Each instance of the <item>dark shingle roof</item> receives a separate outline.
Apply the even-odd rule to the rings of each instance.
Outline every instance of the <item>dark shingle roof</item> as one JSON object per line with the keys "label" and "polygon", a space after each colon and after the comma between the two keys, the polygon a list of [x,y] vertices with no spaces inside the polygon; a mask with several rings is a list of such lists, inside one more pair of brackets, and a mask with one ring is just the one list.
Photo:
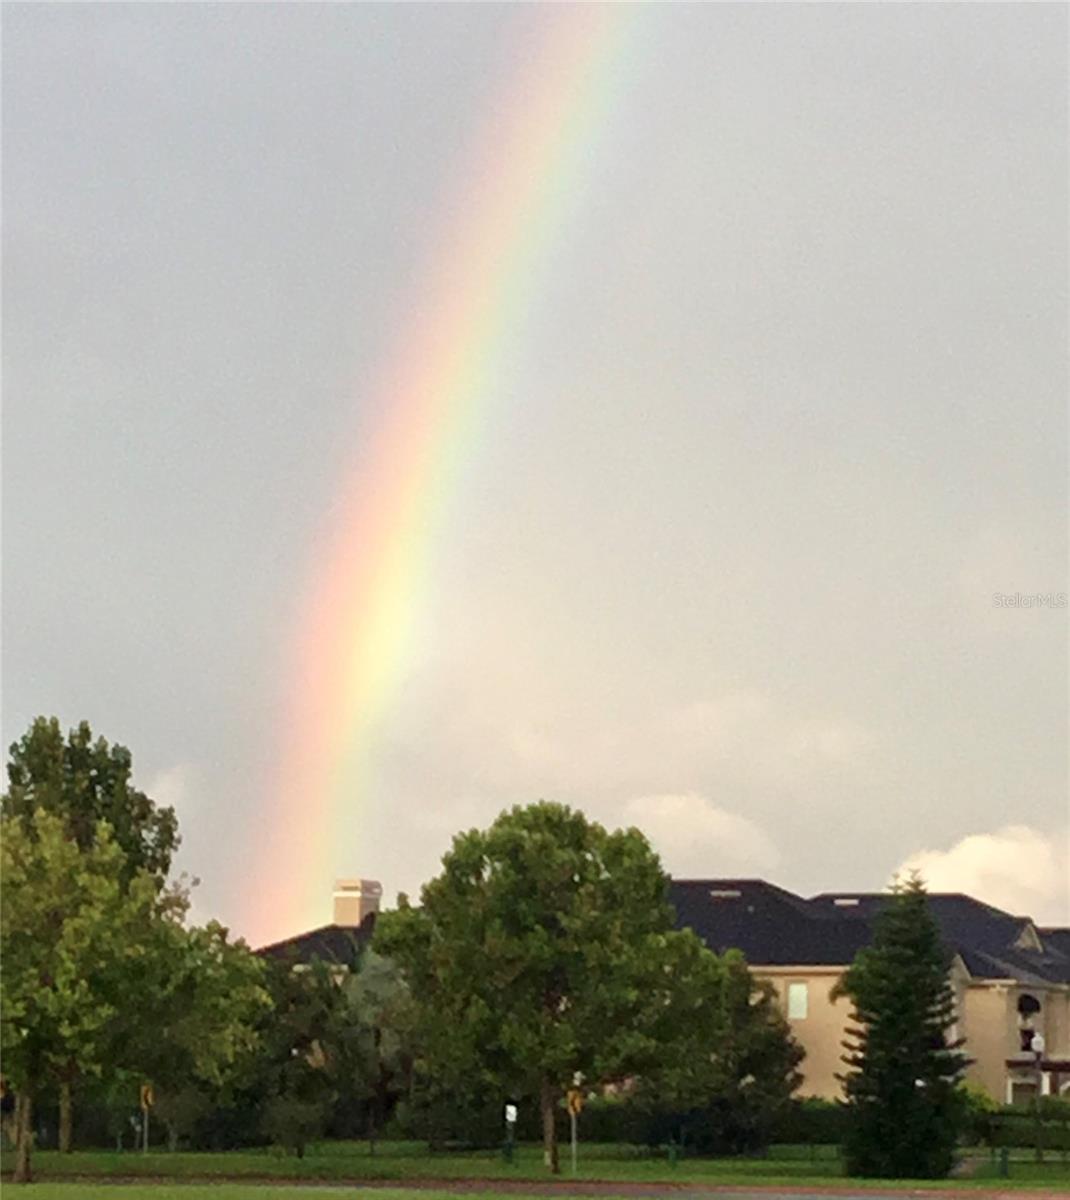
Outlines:
{"label": "dark shingle roof", "polygon": [[[873,921],[887,897],[882,893],[825,893],[807,900],[761,880],[672,880],[669,897],[677,912],[677,925],[690,927],[717,953],[735,947],[754,965],[847,965],[872,938]],[[928,901],[949,952],[958,954],[971,974],[980,978],[1010,978],[1033,986],[1070,982],[1070,931],[1037,929],[1028,918],[1010,914],[962,894],[930,894]]]}
{"label": "dark shingle roof", "polygon": [[330,924],[258,949],[256,953],[263,957],[280,961],[305,964],[317,960],[352,968],[356,963],[362,950],[371,940],[374,930],[376,913],[369,913],[360,926],[346,926]]}
{"label": "dark shingle roof", "polygon": [[868,939],[868,930],[855,923],[820,919],[802,898],[761,880],[673,880],[668,897],[676,910],[678,925],[692,928],[718,954],[729,948],[740,949],[751,963],[770,965],[847,965]]}

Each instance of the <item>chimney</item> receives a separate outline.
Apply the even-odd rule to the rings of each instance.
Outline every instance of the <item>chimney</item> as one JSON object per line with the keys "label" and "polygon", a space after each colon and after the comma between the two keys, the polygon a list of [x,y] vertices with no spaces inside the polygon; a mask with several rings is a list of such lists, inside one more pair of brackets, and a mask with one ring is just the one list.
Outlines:
{"label": "chimney", "polygon": [[381,885],[378,881],[355,879],[336,880],[333,896],[333,921],[335,925],[354,927],[361,925],[368,915],[379,911],[382,892]]}

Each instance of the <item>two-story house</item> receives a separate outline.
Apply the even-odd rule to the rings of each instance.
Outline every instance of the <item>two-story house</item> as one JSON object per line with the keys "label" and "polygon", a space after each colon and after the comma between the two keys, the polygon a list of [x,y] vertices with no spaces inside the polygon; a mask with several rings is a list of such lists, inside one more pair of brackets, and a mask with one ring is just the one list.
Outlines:
{"label": "two-story house", "polygon": [[[967,1076],[1000,1102],[1020,1102],[1034,1095],[1039,1084],[1042,1094],[1070,1093],[1070,930],[1038,927],[1029,917],[1015,916],[962,894],[932,894],[928,899],[950,957],[950,976],[956,999],[957,1035],[966,1038],[966,1051],[973,1060]],[[873,920],[883,900],[881,893],[827,893],[808,900],[761,880],[673,880],[670,890],[679,925],[691,927],[716,952],[735,947],[744,953],[755,974],[776,986],[793,1033],[806,1051],[800,1094],[833,1098],[841,1095],[842,1047],[851,1002],[830,994],[859,949],[871,941]],[[1032,1048],[1037,1033],[1044,1042],[1039,1057]]]}
{"label": "two-story house", "polygon": [[[928,900],[950,956],[950,977],[956,997],[957,1033],[973,1061],[967,1074],[997,1101],[1020,1102],[1034,1095],[1039,1084],[1042,1094],[1070,1093],[1070,929],[1045,928],[961,894],[932,894]],[[834,1098],[841,1094],[842,1044],[850,1013],[850,1002],[831,993],[857,952],[872,939],[873,920],[884,898],[880,893],[829,893],[806,899],[763,880],[672,880],[669,894],[679,927],[691,927],[713,951],[741,950],[756,975],[774,984],[794,1035],[806,1051],[800,1094]],[[334,920],[329,924],[260,949],[262,955],[299,965],[318,958],[347,969],[355,965],[361,949],[371,939],[383,889],[376,881],[338,880],[334,893]],[[1044,1041],[1039,1058],[1032,1048],[1037,1033]]]}

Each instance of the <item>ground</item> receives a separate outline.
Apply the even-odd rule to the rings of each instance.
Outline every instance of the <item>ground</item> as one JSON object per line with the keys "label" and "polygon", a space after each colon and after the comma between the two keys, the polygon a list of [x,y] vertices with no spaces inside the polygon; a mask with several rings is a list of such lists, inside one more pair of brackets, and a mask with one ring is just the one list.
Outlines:
{"label": "ground", "polygon": [[[683,1159],[674,1164],[662,1153],[630,1146],[580,1145],[578,1174],[571,1176],[567,1147],[563,1148],[563,1175],[555,1180],[548,1178],[537,1146],[521,1145],[512,1164],[498,1151],[429,1154],[422,1143],[380,1143],[373,1156],[366,1142],[332,1142],[313,1145],[302,1159],[270,1149],[221,1153],[97,1151],[61,1155],[54,1151],[39,1151],[34,1158],[36,1200],[90,1200],[114,1193],[122,1183],[122,1200],[164,1199],[199,1200],[210,1193],[213,1200],[276,1200],[314,1185],[331,1186],[334,1195],[372,1192],[373,1200],[431,1200],[436,1196],[477,1192],[484,1198],[552,1193],[559,1198],[584,1195],[649,1197],[670,1194],[679,1200],[694,1196],[758,1194],[758,1189],[794,1197],[829,1191],[841,1196],[931,1188],[933,1184],[874,1182],[865,1186],[844,1178],[836,1147],[775,1146],[765,1158]],[[977,1194],[1026,1190],[1035,1199],[1046,1192],[1070,1198],[1070,1154],[1050,1154],[1047,1162],[1036,1164],[1028,1151],[1017,1150],[1009,1165],[1009,1178],[1001,1178],[996,1160],[978,1151],[948,1188]]]}

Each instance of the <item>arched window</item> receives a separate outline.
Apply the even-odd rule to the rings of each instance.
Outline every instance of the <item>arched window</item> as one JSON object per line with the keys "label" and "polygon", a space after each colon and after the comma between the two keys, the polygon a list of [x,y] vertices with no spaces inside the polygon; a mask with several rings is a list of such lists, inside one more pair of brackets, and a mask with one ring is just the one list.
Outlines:
{"label": "arched window", "polygon": [[1040,1001],[1030,993],[1022,993],[1019,997],[1017,1003],[1017,1009],[1019,1020],[1020,1049],[1025,1052],[1031,1051],[1032,1038],[1035,1032],[1035,1019],[1041,1010]]}

